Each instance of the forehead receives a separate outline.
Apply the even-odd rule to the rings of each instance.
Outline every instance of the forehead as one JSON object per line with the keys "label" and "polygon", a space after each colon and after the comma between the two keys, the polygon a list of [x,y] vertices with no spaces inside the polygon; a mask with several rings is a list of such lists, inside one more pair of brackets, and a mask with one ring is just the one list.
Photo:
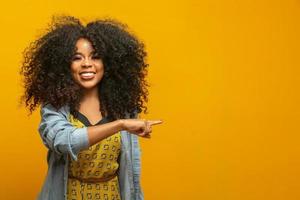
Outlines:
{"label": "forehead", "polygon": [[76,50],[81,51],[90,51],[94,50],[94,49],[91,42],[88,40],[84,38],[80,38],[76,43]]}

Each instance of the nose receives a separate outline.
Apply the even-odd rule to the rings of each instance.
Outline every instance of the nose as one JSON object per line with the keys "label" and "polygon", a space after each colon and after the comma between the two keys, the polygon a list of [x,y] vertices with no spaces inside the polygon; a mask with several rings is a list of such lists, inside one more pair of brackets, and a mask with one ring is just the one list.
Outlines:
{"label": "nose", "polygon": [[85,59],[84,58],[82,65],[84,67],[88,67],[92,66],[92,64],[89,58]]}

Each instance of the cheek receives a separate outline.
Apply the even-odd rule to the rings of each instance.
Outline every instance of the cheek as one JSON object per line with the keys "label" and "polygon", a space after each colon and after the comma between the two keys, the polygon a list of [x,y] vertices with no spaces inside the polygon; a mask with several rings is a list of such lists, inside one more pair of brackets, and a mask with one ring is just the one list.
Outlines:
{"label": "cheek", "polygon": [[98,63],[97,66],[97,70],[101,72],[104,71],[104,65],[102,63]]}
{"label": "cheek", "polygon": [[73,71],[75,74],[75,72],[79,70],[77,70],[78,68],[78,64],[74,62],[72,62],[70,66],[70,68],[73,74]]}

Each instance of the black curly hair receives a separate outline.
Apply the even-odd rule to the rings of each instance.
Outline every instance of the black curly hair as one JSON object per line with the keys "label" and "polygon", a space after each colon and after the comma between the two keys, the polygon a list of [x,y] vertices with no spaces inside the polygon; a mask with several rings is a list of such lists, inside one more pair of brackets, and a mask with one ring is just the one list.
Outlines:
{"label": "black curly hair", "polygon": [[30,44],[23,52],[24,59],[21,67],[20,74],[24,77],[23,84],[25,91],[19,102],[25,102],[25,106],[29,107],[30,115],[39,104],[49,103],[57,109],[65,105],[69,105],[71,114],[77,116],[75,110],[78,110],[80,101],[83,95],[83,88],[73,80],[70,67],[72,57],[75,52],[75,47],[76,43],[79,38],[84,38],[90,41],[102,60],[105,68],[103,77],[98,86],[100,105],[100,112],[112,120],[125,118],[126,113],[132,118],[144,109],[144,113],[147,113],[147,108],[143,103],[148,101],[148,94],[146,77],[148,64],[146,61],[147,54],[145,50],[145,45],[133,33],[129,31],[127,25],[111,18],[97,19],[89,23],[84,26],[79,19],[72,16],[62,15],[52,16],[52,20],[44,34]]}

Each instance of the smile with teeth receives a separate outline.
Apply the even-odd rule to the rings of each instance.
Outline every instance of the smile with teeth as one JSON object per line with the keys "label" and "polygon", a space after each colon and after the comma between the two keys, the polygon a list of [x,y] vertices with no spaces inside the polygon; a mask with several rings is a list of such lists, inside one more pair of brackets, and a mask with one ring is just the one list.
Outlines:
{"label": "smile with teeth", "polygon": [[94,78],[95,74],[94,72],[82,72],[84,73],[80,73],[80,77],[83,79],[90,79]]}

